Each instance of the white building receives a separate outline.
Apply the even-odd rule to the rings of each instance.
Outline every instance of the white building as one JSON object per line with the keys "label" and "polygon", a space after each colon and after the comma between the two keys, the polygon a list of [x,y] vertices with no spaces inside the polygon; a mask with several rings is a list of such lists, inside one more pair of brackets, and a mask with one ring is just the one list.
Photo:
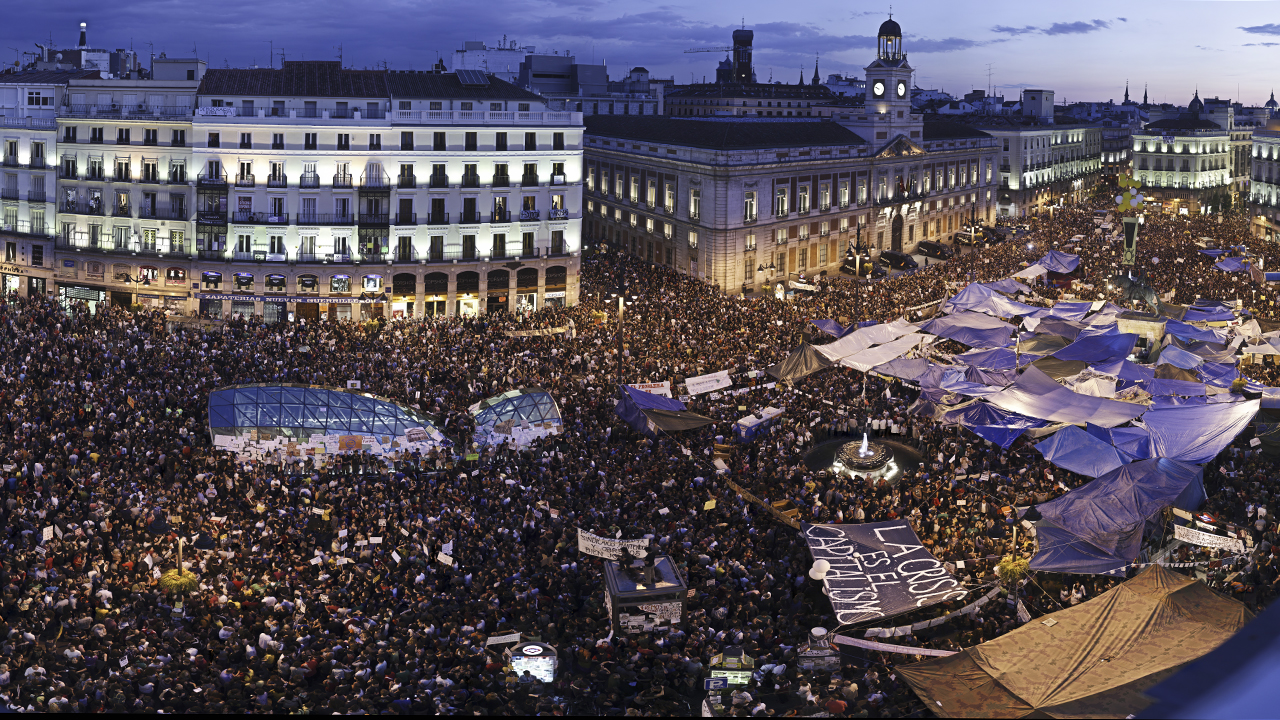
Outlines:
{"label": "white building", "polygon": [[1251,195],[1253,232],[1258,237],[1274,241],[1280,233],[1280,119],[1272,119],[1264,129],[1254,129],[1252,136],[1252,173]]}
{"label": "white building", "polygon": [[[1196,214],[1223,207],[1232,193],[1233,173],[1233,136],[1228,127],[1202,116],[1204,108],[1197,96],[1189,107],[1189,112],[1148,123],[1144,129],[1133,133],[1133,174],[1142,184],[1144,193],[1150,206],[1181,214]],[[1227,121],[1226,113],[1219,119]]]}

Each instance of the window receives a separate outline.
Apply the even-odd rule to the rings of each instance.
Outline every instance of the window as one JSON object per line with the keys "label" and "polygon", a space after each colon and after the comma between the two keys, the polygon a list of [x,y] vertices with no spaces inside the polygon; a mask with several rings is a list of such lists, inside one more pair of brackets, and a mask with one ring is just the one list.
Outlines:
{"label": "window", "polygon": [[493,235],[492,240],[492,257],[497,258],[501,258],[506,257],[506,238],[505,234],[499,233]]}
{"label": "window", "polygon": [[220,134],[212,132],[208,134],[207,146],[210,148],[216,148],[220,147]]}
{"label": "window", "polygon": [[831,204],[831,192],[829,184],[823,184],[820,186],[819,197],[819,210],[826,210],[830,208]]}
{"label": "window", "polygon": [[281,133],[274,133],[272,136],[272,142],[271,149],[281,150],[284,149],[284,135]]}
{"label": "window", "polygon": [[235,252],[240,253],[252,253],[252,235],[248,234],[238,234]]}
{"label": "window", "polygon": [[446,132],[433,132],[433,151],[444,151],[447,149],[446,138]]}
{"label": "window", "polygon": [[630,178],[629,190],[630,190],[628,198],[632,202],[639,202],[639,180],[638,176],[632,175]]}
{"label": "window", "polygon": [[17,262],[17,243],[12,241],[6,242],[5,262],[12,263]]}
{"label": "window", "polygon": [[745,236],[744,249],[747,250],[755,250],[757,246],[757,239],[755,233],[749,233]]}
{"label": "window", "polygon": [[466,132],[464,136],[464,151],[477,151],[478,142],[477,137],[479,133],[473,132]]}
{"label": "window", "polygon": [[309,150],[317,150],[317,133],[304,133],[304,149]]}
{"label": "window", "polygon": [[787,228],[775,228],[774,233],[774,240],[775,244],[780,245],[786,244],[788,241],[788,232]]}
{"label": "window", "polygon": [[252,133],[240,133],[240,142],[239,147],[243,149],[252,149]]}
{"label": "window", "polygon": [[518,112],[526,112],[530,111],[530,103],[518,103]]}
{"label": "window", "polygon": [[553,135],[553,150],[565,150],[564,137],[564,132],[555,132]]}
{"label": "window", "polygon": [[[507,151],[507,132],[497,132],[495,138],[495,151]],[[442,135],[444,133],[438,133],[438,135]]]}
{"label": "window", "polygon": [[44,267],[44,245],[38,244],[33,244],[30,249],[31,251],[31,265],[35,267]]}
{"label": "window", "polygon": [[688,244],[691,249],[696,249],[698,242],[698,233],[694,230],[690,230],[688,234]]}
{"label": "window", "polygon": [[158,129],[144,129],[144,138],[143,145],[155,146],[158,145]]}
{"label": "window", "polygon": [[104,142],[104,128],[100,127],[95,128],[90,128],[90,143],[100,144]]}
{"label": "window", "polygon": [[345,133],[341,133],[337,135],[336,148],[338,150],[350,150],[350,135]]}
{"label": "window", "polygon": [[651,207],[656,206],[657,188],[656,180],[650,179],[647,184],[646,193],[646,198],[645,202]]}
{"label": "window", "polygon": [[351,289],[351,281],[349,276],[345,275],[336,275],[331,278],[330,285],[330,292],[336,294],[349,294]]}
{"label": "window", "polygon": [[276,235],[269,236],[269,245],[268,252],[271,254],[280,255],[284,255],[286,252],[284,237]]}
{"label": "window", "polygon": [[787,188],[778,188],[775,192],[775,200],[774,215],[780,217],[785,216],[789,214],[788,192]]}
{"label": "window", "polygon": [[429,110],[434,111],[442,111],[442,101],[430,101],[429,104]]}
{"label": "window", "polygon": [[371,133],[369,137],[368,150],[381,150],[381,134],[376,134]]}
{"label": "window", "polygon": [[178,130],[174,129],[171,134],[171,147],[186,147],[185,138],[185,130]]}
{"label": "window", "polygon": [[752,222],[756,220],[758,216],[756,191],[749,191],[744,194],[744,222]]}
{"label": "window", "polygon": [[76,143],[77,127],[68,125],[64,127],[64,135],[63,142],[70,143]]}
{"label": "window", "polygon": [[203,272],[201,277],[203,288],[206,289],[218,290],[220,287],[222,277],[220,273],[214,272]]}
{"label": "window", "polygon": [[808,185],[802,185],[798,187],[797,201],[797,205],[796,209],[798,213],[807,213],[810,209],[810,189]]}
{"label": "window", "polygon": [[526,132],[525,135],[524,146],[524,150],[529,151],[537,149],[537,137],[536,132]]}
{"label": "window", "polygon": [[28,91],[28,99],[27,104],[32,107],[41,106],[48,106],[52,105],[53,97],[49,95],[43,95],[41,91],[36,90]]}
{"label": "window", "polygon": [[849,181],[841,181],[839,188],[839,203],[841,207],[847,207],[850,201],[850,190]]}
{"label": "window", "polygon": [[674,186],[670,183],[666,183],[664,186],[664,209],[669,213],[674,212],[675,200],[675,193]]}
{"label": "window", "polygon": [[117,144],[127,145],[131,143],[130,134],[131,132],[129,128],[118,128],[117,133]]}

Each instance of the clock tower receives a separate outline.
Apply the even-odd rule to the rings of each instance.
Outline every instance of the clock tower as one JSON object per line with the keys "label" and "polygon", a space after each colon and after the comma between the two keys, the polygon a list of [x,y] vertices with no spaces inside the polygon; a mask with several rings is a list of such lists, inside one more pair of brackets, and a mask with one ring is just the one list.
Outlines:
{"label": "clock tower", "polygon": [[893,141],[899,134],[919,141],[922,118],[918,115],[912,116],[911,93],[914,69],[907,63],[907,57],[902,48],[902,32],[899,24],[890,17],[879,27],[877,57],[865,70],[866,85],[865,108],[868,115],[875,115],[876,134],[874,139]]}

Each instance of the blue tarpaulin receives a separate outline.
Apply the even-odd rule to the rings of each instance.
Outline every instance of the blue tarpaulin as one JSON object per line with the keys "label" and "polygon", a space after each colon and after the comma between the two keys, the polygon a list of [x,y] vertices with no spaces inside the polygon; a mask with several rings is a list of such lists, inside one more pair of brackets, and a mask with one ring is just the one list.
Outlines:
{"label": "blue tarpaulin", "polygon": [[1099,335],[1081,337],[1066,347],[1054,353],[1052,357],[1061,360],[1076,360],[1091,363],[1110,363],[1125,359],[1131,354],[1138,339],[1137,334],[1127,333]]}
{"label": "blue tarpaulin", "polygon": [[1227,363],[1206,362],[1196,369],[1197,373],[1206,384],[1222,388],[1228,388],[1234,380],[1241,376],[1235,364]]}
{"label": "blue tarpaulin", "polygon": [[1128,463],[1130,459],[1121,453],[1109,443],[1095,437],[1075,425],[1064,428],[1035,446],[1045,459],[1062,468],[1078,474],[1095,478]]}
{"label": "blue tarpaulin", "polygon": [[1204,360],[1196,355],[1173,345],[1168,345],[1161,349],[1156,365],[1162,365],[1169,364],[1188,370],[1193,370],[1203,364]]}
{"label": "blue tarpaulin", "polygon": [[1150,435],[1145,429],[1138,427],[1129,427],[1103,428],[1090,423],[1085,425],[1087,433],[1111,445],[1131,459],[1150,459]]}
{"label": "blue tarpaulin", "polygon": [[997,348],[985,350],[974,350],[955,356],[955,360],[962,362],[972,367],[994,370],[1011,370],[1015,368],[1018,358],[1015,352],[1007,348]]}
{"label": "blue tarpaulin", "polygon": [[1243,258],[1231,257],[1222,260],[1215,264],[1215,268],[1228,272],[1238,272],[1246,269],[1247,265]]}
{"label": "blue tarpaulin", "polygon": [[923,358],[904,358],[900,357],[875,368],[875,372],[884,375],[894,377],[913,382],[918,382],[918,379],[930,369],[930,362]]}
{"label": "blue tarpaulin", "polygon": [[1086,326],[1078,322],[1065,320],[1060,318],[1044,318],[1035,327],[1035,333],[1046,333],[1056,335],[1074,341]]}
{"label": "blue tarpaulin", "polygon": [[1236,317],[1235,313],[1229,310],[1221,309],[1207,309],[1203,310],[1192,307],[1187,310],[1183,318],[1184,322],[1228,322],[1234,320]]}
{"label": "blue tarpaulin", "polygon": [[960,312],[933,318],[921,326],[923,332],[950,339],[974,348],[983,348],[1006,347],[1013,343],[1011,337],[1015,329],[1012,325],[987,315],[971,312]]}
{"label": "blue tarpaulin", "polygon": [[1167,333],[1186,340],[1223,343],[1227,341],[1225,334],[1210,328],[1201,328],[1176,320],[1171,319],[1166,321],[1165,329]]}
{"label": "blue tarpaulin", "polygon": [[1097,372],[1117,377],[1117,380],[1133,382],[1153,379],[1155,374],[1153,369],[1127,360],[1121,360],[1116,362],[1095,364],[1091,367]]}
{"label": "blue tarpaulin", "polygon": [[1022,283],[1012,278],[1006,278],[995,282],[983,283],[985,286],[1006,294],[1015,295],[1019,293],[1030,294],[1030,288]]}
{"label": "blue tarpaulin", "polygon": [[1034,313],[1040,309],[1010,299],[996,290],[978,283],[971,283],[947,301],[943,306],[943,311],[949,313],[965,310],[979,312],[998,317],[1026,316]]}
{"label": "blue tarpaulin", "polygon": [[998,393],[987,397],[987,401],[1004,409],[1024,415],[1053,422],[1063,422],[1080,425],[1090,422],[1106,427],[1114,427],[1125,423],[1142,414],[1145,407],[1125,402],[1089,396],[1076,393],[1060,385],[1038,368],[1032,366],[1024,370],[1014,385]]}
{"label": "blue tarpaulin", "polygon": [[843,334],[844,328],[837,321],[829,319],[823,320],[814,320],[810,322],[824,333],[838,338]]}
{"label": "blue tarpaulin", "polygon": [[1121,568],[1137,559],[1145,525],[1170,506],[1186,510],[1196,510],[1206,498],[1202,483],[1203,467],[1162,457],[1124,465],[1057,499],[1039,506],[1042,519],[1036,522],[1037,555],[1031,561],[1031,569],[1088,574],[1104,573]]}
{"label": "blue tarpaulin", "polygon": [[636,431],[653,438],[658,429],[670,432],[694,428],[713,423],[711,419],[685,411],[687,407],[680,401],[627,386],[622,384],[619,388],[619,400],[615,407],[615,413]]}
{"label": "blue tarpaulin", "polygon": [[980,426],[968,426],[968,429],[984,439],[998,445],[1004,449],[1008,449],[1027,429],[1001,426]]}
{"label": "blue tarpaulin", "polygon": [[1208,463],[1245,428],[1259,410],[1260,400],[1250,400],[1241,402],[1154,408],[1145,413],[1142,420],[1151,436],[1151,455],[1195,463]]}
{"label": "blue tarpaulin", "polygon": [[1206,388],[1204,383],[1173,379],[1152,379],[1143,382],[1142,387],[1145,391],[1154,396],[1173,395],[1187,397],[1206,396]]}
{"label": "blue tarpaulin", "polygon": [[1053,249],[1035,263],[1050,272],[1061,273],[1069,273],[1075,270],[1079,264],[1079,256],[1077,255],[1054,250]]}
{"label": "blue tarpaulin", "polygon": [[1198,251],[1201,253],[1215,258],[1225,254],[1228,251],[1224,249],[1212,248],[1203,248]]}

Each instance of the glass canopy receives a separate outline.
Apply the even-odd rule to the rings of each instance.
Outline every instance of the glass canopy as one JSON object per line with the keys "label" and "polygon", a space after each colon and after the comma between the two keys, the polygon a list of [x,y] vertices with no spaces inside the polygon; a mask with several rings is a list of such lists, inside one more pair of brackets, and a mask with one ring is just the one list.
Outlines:
{"label": "glass canopy", "polygon": [[314,435],[356,435],[422,438],[426,435],[439,438],[438,432],[428,418],[419,413],[386,400],[357,391],[302,385],[243,385],[219,389],[210,393],[208,405],[210,430],[213,435],[241,435],[255,429],[259,438],[270,437],[308,438]]}

